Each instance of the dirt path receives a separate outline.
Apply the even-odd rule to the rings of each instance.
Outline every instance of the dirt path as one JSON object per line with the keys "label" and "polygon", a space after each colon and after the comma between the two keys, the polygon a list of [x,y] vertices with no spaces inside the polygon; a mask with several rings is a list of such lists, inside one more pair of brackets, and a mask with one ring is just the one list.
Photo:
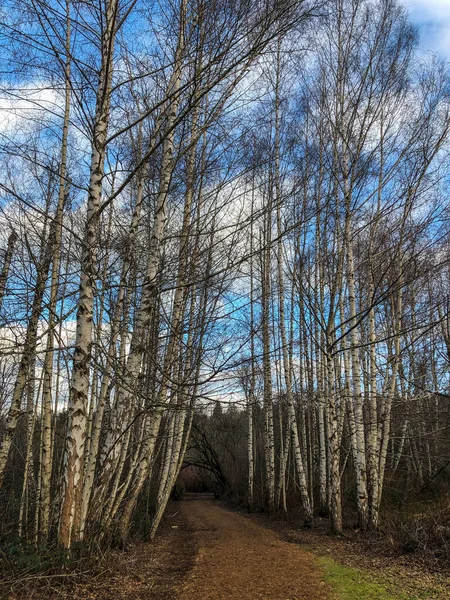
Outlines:
{"label": "dirt path", "polygon": [[225,509],[211,499],[189,499],[180,503],[180,512],[187,521],[194,536],[197,549],[197,555],[194,566],[179,589],[178,600],[328,600],[330,597],[316,565],[315,557],[297,546],[281,540],[276,533],[243,516]]}
{"label": "dirt path", "polygon": [[450,600],[450,584],[445,573],[422,570],[417,562],[405,563],[405,557],[376,555],[360,542],[348,538],[330,538],[325,527],[308,530],[296,527],[286,521],[270,520],[262,515],[242,515],[226,509],[210,498],[201,498],[197,496],[180,502],[170,502],[157,538],[152,542],[134,541],[124,550],[109,550],[98,563],[81,562],[75,570],[48,571],[36,574],[25,571],[21,574],[10,573],[5,579],[0,571],[0,599],[19,600],[160,600],[331,600],[337,597],[356,600],[414,600],[423,599]]}

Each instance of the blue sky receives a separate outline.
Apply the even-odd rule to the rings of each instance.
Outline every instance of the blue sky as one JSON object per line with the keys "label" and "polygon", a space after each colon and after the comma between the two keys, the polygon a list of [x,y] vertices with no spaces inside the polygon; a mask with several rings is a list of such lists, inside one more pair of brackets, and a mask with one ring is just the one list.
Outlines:
{"label": "blue sky", "polygon": [[402,0],[408,9],[412,19],[419,27],[421,38],[421,47],[426,51],[437,51],[450,62],[450,0]]}

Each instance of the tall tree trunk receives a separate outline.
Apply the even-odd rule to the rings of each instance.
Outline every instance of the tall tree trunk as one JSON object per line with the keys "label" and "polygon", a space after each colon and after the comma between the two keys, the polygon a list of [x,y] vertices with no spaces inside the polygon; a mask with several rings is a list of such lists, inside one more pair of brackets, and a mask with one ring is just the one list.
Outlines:
{"label": "tall tree trunk", "polygon": [[69,400],[69,419],[66,446],[64,477],[64,488],[59,527],[59,542],[64,548],[69,549],[74,538],[78,539],[80,534],[83,479],[83,467],[87,421],[87,410],[93,330],[93,309],[95,286],[96,260],[100,217],[99,213],[103,181],[107,134],[110,112],[110,101],[113,66],[113,55],[118,13],[118,0],[108,0],[106,6],[105,23],[102,38],[101,55],[101,66],[97,91],[97,101],[94,122],[86,223],[83,241],[75,345],[72,376]]}
{"label": "tall tree trunk", "polygon": [[66,13],[65,70],[64,74],[65,88],[65,100],[62,130],[61,159],[59,177],[58,200],[55,217],[55,235],[52,262],[47,339],[43,370],[42,419],[42,436],[41,443],[42,447],[41,482],[39,512],[39,539],[42,543],[46,543],[49,527],[51,496],[52,446],[53,441],[52,432],[52,396],[55,327],[57,318],[56,312],[59,277],[63,219],[67,185],[67,152],[70,112],[71,93],[70,80],[70,43],[71,39],[70,16],[70,0],[66,0]]}

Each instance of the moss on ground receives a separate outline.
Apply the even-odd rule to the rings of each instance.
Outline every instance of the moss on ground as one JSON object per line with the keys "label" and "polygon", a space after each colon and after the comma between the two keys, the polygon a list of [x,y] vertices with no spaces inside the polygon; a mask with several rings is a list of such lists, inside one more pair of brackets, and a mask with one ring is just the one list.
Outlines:
{"label": "moss on ground", "polygon": [[386,582],[386,585],[376,581],[362,570],[340,564],[331,558],[321,556],[319,560],[325,579],[336,595],[341,600],[422,600],[434,598],[427,592],[426,596],[408,595],[397,588],[393,582]]}

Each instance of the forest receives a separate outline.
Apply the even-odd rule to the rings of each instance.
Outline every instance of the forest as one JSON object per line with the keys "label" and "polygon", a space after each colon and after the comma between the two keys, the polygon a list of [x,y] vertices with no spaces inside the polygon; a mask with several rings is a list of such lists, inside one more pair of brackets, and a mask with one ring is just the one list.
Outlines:
{"label": "forest", "polygon": [[37,555],[56,548],[67,556],[96,548],[123,547],[136,536],[154,540],[170,499],[189,491],[207,491],[249,512],[293,516],[298,526],[314,529],[320,522],[338,537],[351,527],[371,535],[393,535],[399,546],[450,563],[450,65],[436,54],[420,52],[418,30],[398,0],[6,0],[0,6],[0,531],[1,553],[32,548]]}

